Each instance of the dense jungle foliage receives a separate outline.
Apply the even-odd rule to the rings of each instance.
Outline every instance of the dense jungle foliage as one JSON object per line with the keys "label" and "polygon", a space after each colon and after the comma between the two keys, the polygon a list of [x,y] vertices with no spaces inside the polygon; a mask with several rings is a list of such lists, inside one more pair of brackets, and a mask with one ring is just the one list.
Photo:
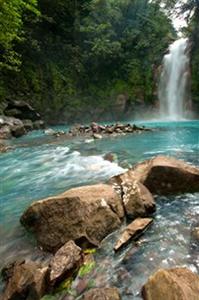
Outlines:
{"label": "dense jungle foliage", "polygon": [[[163,55],[171,41],[176,38],[176,33],[169,18],[160,7],[160,2],[164,2],[167,10],[173,9],[176,1],[169,0],[165,1],[133,0],[0,0],[0,51],[1,55],[0,64],[1,71],[0,86],[0,98],[1,104],[7,98],[22,99],[28,101],[41,112],[46,119],[56,121],[65,120],[72,121],[74,114],[98,115],[112,109],[118,103],[118,95],[122,95],[132,106],[136,103],[153,104],[157,101],[156,87],[155,82],[158,78],[158,69]],[[189,33],[193,38],[193,86],[194,98],[197,98],[199,88],[197,79],[199,71],[198,36],[198,1],[189,0],[189,4],[193,6],[185,9],[193,11],[189,18]]]}

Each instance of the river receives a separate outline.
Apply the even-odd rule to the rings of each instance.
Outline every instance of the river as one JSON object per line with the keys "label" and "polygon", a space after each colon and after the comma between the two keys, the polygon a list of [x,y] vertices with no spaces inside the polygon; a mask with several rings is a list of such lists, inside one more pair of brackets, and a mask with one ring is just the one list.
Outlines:
{"label": "river", "polygon": [[[40,259],[41,255],[34,240],[20,225],[19,218],[27,206],[35,200],[60,193],[72,187],[104,181],[114,175],[121,173],[127,168],[139,162],[157,155],[170,155],[179,159],[183,159],[189,163],[199,166],[199,121],[169,122],[154,122],[141,123],[154,129],[154,131],[96,140],[75,138],[76,139],[60,139],[45,136],[42,131],[36,131],[16,140],[11,141],[11,145],[16,146],[14,150],[0,155],[0,176],[1,180],[0,191],[0,231],[1,245],[0,249],[1,267],[8,262],[18,258],[27,258]],[[104,241],[101,248],[95,255],[98,271],[90,275],[94,286],[99,286],[105,283],[119,287],[124,300],[140,299],[139,291],[141,287],[151,273],[161,267],[186,266],[195,272],[199,272],[199,257],[191,243],[190,236],[191,227],[199,221],[199,193],[180,195],[174,197],[156,197],[157,207],[154,224],[143,237],[143,242],[138,248],[133,242],[116,256],[113,251],[113,245],[119,233],[114,233]],[[109,152],[114,153],[116,159],[113,164],[102,157]],[[67,129],[58,127],[54,130]]]}

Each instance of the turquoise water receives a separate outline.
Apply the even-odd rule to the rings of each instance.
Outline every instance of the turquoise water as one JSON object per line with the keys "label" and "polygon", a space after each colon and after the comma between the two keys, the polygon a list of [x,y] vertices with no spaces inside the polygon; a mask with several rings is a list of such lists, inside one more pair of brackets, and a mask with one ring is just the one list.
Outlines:
{"label": "turquoise water", "polygon": [[[0,155],[0,176],[1,180],[0,191],[0,231],[1,245],[0,250],[1,266],[14,259],[23,257],[30,257],[37,259],[41,257],[41,253],[36,247],[34,239],[28,235],[19,223],[19,217],[32,201],[62,192],[71,187],[107,180],[111,176],[123,172],[127,168],[138,162],[152,157],[156,155],[171,155],[188,162],[199,166],[199,121],[173,123],[163,123],[149,122],[144,124],[155,131],[116,137],[110,137],[95,141],[91,139],[68,139],[45,136],[42,131],[37,131],[11,142],[15,150]],[[116,257],[112,250],[114,241],[119,233],[115,233],[108,238],[96,256],[96,259],[101,267],[96,274],[91,274],[96,286],[107,284],[113,284],[119,287],[125,299],[139,299],[139,292],[140,288],[150,274],[159,267],[169,267],[179,265],[186,265],[197,273],[199,269],[199,259],[190,242],[190,231],[192,226],[199,221],[199,194],[195,193],[169,198],[157,198],[158,209],[155,218],[155,223],[144,237],[145,241],[142,246],[137,248],[131,244]],[[104,155],[111,152],[115,154],[116,161],[113,163],[103,159]],[[58,130],[67,128],[54,128]]]}

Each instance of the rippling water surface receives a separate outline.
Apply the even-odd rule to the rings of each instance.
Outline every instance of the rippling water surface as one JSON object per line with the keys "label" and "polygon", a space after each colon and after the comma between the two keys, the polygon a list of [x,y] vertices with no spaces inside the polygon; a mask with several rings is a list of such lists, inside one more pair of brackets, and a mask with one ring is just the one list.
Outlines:
{"label": "rippling water surface", "polygon": [[[26,136],[11,142],[17,148],[13,151],[0,155],[0,236],[1,240],[0,255],[0,266],[14,259],[33,256],[35,259],[41,255],[35,244],[34,239],[28,235],[19,223],[19,218],[23,211],[32,201],[60,193],[71,187],[107,180],[111,176],[123,172],[127,168],[139,161],[147,159],[159,154],[173,156],[199,166],[199,121],[171,123],[159,123],[151,122],[144,125],[155,128],[154,132],[146,132],[142,134],[135,134],[93,141],[89,139],[57,139],[53,137],[47,137],[40,131],[33,132]],[[119,232],[114,233],[104,241],[101,249],[97,252],[96,257],[99,267],[97,273],[91,275],[95,286],[100,286],[106,284],[112,284],[119,287],[123,295],[123,299],[140,299],[139,291],[142,285],[151,273],[160,267],[187,266],[195,272],[199,272],[199,258],[190,238],[190,232],[192,227],[199,222],[199,193],[166,198],[161,196],[156,199],[158,207],[153,226],[149,230],[141,239],[142,243],[138,246],[132,243],[116,256],[113,252],[113,244],[118,236]],[[112,163],[103,159],[104,155],[111,152],[115,154],[116,161]]]}

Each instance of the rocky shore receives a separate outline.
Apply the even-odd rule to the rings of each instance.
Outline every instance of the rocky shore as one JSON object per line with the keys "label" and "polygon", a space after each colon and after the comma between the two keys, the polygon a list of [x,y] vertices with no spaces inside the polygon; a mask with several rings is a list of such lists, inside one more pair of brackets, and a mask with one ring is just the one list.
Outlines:
{"label": "rocky shore", "polygon": [[[112,177],[107,183],[103,183],[71,189],[60,195],[37,201],[31,204],[21,217],[21,222],[26,229],[32,232],[38,243],[39,247],[52,253],[52,258],[45,264],[28,261],[15,262],[3,269],[2,274],[6,284],[2,300],[27,300],[52,299],[43,295],[60,292],[57,299],[72,300],[77,299],[92,300],[97,299],[118,300],[122,298],[118,289],[113,287],[90,288],[82,278],[96,266],[92,253],[96,251],[103,239],[112,232],[120,228],[126,220],[127,226],[123,228],[114,247],[115,252],[122,251],[122,248],[133,240],[138,240],[143,233],[153,224],[153,214],[156,208],[156,204],[153,195],[161,195],[199,192],[199,168],[189,165],[182,161],[169,157],[159,156],[137,165],[121,175]],[[141,292],[144,300],[198,300],[199,290],[199,276],[184,268],[175,268],[170,270],[159,270],[149,278],[148,282],[144,285]],[[198,246],[198,225],[192,231],[192,237]],[[76,292],[71,293],[71,287],[76,278],[80,278],[76,287]]]}
{"label": "rocky shore", "polygon": [[32,106],[27,103],[23,101],[20,101],[8,100],[1,111],[0,120],[0,140],[11,139],[9,138],[15,137],[19,137],[25,134],[29,131],[36,129],[43,129],[45,128],[45,124],[42,120],[40,114],[37,112],[35,110]]}
{"label": "rocky shore", "polygon": [[141,133],[147,131],[152,131],[152,129],[147,128],[144,126],[138,126],[134,124],[129,124],[117,123],[109,125],[101,125],[97,123],[92,122],[91,124],[86,126],[84,125],[76,125],[70,128],[68,132],[60,131],[57,132],[50,128],[45,130],[44,132],[48,135],[52,135],[56,137],[64,136],[73,137],[84,137],[89,138],[100,139],[104,137],[117,136],[124,135],[132,133]]}

